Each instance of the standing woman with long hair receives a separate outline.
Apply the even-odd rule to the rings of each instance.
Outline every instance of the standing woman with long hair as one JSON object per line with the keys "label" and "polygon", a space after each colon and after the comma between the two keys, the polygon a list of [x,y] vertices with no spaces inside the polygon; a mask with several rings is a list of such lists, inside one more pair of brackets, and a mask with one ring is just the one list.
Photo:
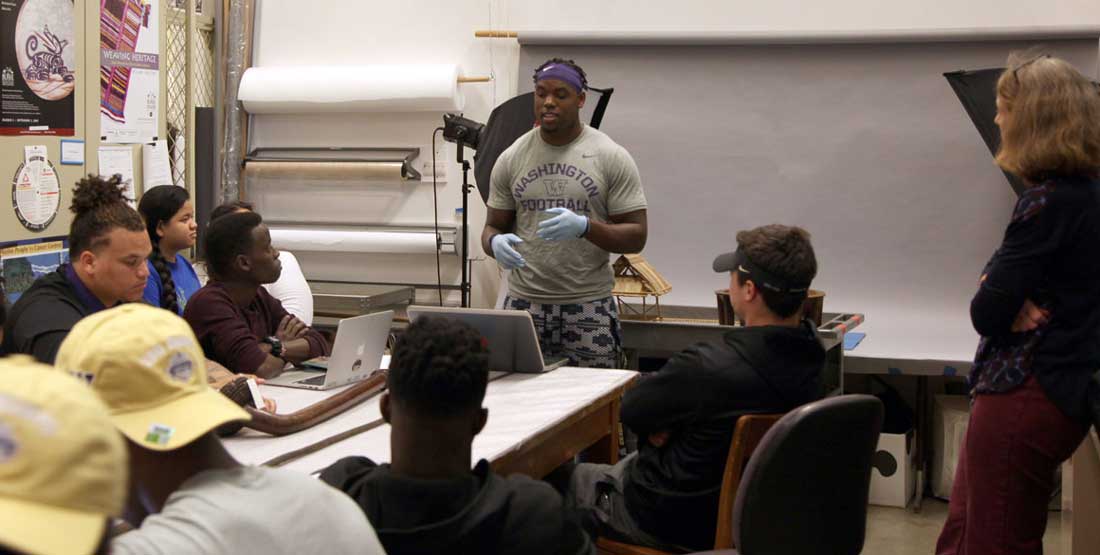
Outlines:
{"label": "standing woman with long hair", "polygon": [[1012,55],[996,86],[1001,145],[996,158],[998,166],[1023,178],[1029,186],[1020,196],[1002,242],[985,269],[971,307],[972,324],[982,337],[970,377],[973,405],[950,499],[949,515],[936,547],[938,555],[1040,554],[1056,468],[1073,453],[1089,429],[1086,391],[1090,375],[1100,367],[1100,91],[1068,63],[1054,57]]}
{"label": "standing woman with long hair", "polygon": [[138,209],[144,220],[147,233],[153,246],[152,251],[148,259],[149,275],[143,296],[147,303],[169,310],[181,316],[188,300],[201,286],[200,280],[190,262],[179,253],[192,247],[196,240],[197,228],[193,205],[186,189],[171,184],[151,188],[142,195]]}

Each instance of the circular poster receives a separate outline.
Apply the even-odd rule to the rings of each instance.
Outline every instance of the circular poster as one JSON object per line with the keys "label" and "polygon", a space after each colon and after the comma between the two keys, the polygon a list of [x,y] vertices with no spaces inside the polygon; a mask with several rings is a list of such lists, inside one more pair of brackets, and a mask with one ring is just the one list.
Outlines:
{"label": "circular poster", "polygon": [[38,158],[34,158],[27,162],[21,164],[15,174],[12,185],[12,203],[17,217],[23,226],[32,231],[43,231],[56,217],[60,203],[60,186],[57,174],[51,162]]}

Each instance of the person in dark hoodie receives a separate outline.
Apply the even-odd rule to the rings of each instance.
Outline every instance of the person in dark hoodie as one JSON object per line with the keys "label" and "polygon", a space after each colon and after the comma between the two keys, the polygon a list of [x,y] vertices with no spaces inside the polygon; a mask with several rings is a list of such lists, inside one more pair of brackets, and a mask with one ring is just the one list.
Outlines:
{"label": "person in dark hoodie", "polygon": [[821,397],[825,352],[812,321],[802,319],[802,306],[818,267],[808,233],[803,228],[769,225],[737,233],[738,250],[715,258],[713,270],[730,273],[730,303],[745,325],[728,331],[721,342],[695,344],[672,358],[663,368],[642,378],[624,397],[620,420],[642,438],[638,452],[614,465],[578,464],[568,479],[567,503],[578,511],[590,531],[618,540],[658,548],[696,550],[712,549],[716,530],[718,502],[726,458],[737,419],[743,414],[784,412]]}
{"label": "person in dark hoodie", "polygon": [[363,509],[389,555],[410,555],[444,553],[479,555],[556,555],[595,554],[595,547],[551,485],[522,476],[502,477],[491,472],[487,460],[479,460],[471,471],[471,443],[487,422],[488,410],[482,406],[488,382],[488,348],[479,334],[465,323],[443,318],[422,318],[411,324],[396,344],[387,376],[387,391],[380,400],[382,418],[391,425],[391,464],[378,464],[364,457],[350,457],[338,461],[320,473],[323,481],[349,494]]}
{"label": "person in dark hoodie", "polygon": [[121,175],[106,178],[90,175],[76,183],[71,208],[74,215],[69,232],[69,263],[60,266],[56,271],[39,277],[12,306],[3,334],[3,352],[10,354],[29,354],[42,363],[52,364],[62,341],[74,325],[82,318],[120,303],[141,300],[148,274],[145,261],[152,248],[139,212],[129,206],[124,195]]}

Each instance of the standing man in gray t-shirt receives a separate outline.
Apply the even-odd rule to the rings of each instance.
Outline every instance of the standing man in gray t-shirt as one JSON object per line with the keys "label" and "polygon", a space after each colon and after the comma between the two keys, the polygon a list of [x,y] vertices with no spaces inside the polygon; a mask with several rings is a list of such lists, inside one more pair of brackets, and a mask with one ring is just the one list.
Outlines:
{"label": "standing man in gray t-shirt", "polygon": [[553,59],[536,68],[534,104],[537,127],[524,135],[502,153],[493,169],[486,225],[482,237],[482,248],[511,273],[505,307],[530,311],[538,331],[541,346],[545,355],[568,357],[571,365],[612,368],[618,366],[621,342],[616,303],[611,295],[614,280],[609,261],[609,253],[635,253],[641,251],[647,239],[647,206],[637,167],[629,154],[605,134],[582,123],[578,114],[586,99],[587,80],[584,71],[571,60]]}

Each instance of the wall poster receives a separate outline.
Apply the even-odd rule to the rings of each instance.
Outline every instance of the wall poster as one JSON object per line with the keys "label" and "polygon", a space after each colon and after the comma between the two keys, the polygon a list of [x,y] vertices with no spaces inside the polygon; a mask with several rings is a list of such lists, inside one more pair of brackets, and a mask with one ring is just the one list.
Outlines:
{"label": "wall poster", "polygon": [[47,157],[47,148],[43,145],[25,146],[24,163],[17,168],[12,183],[12,204],[18,221],[27,229],[36,232],[44,231],[55,218],[59,209],[61,189],[56,169]]}
{"label": "wall poster", "polygon": [[48,135],[71,136],[75,134],[75,95],[77,62],[74,29],[74,0],[0,0],[0,135]]}
{"label": "wall poster", "polygon": [[160,66],[159,61],[159,1],[143,0],[100,0],[101,9],[100,34],[100,134],[103,141],[117,143],[141,143],[155,140],[159,123]]}
{"label": "wall poster", "polygon": [[0,243],[0,288],[11,307],[37,278],[57,270],[59,266],[69,262],[67,237],[51,237],[8,243]]}

